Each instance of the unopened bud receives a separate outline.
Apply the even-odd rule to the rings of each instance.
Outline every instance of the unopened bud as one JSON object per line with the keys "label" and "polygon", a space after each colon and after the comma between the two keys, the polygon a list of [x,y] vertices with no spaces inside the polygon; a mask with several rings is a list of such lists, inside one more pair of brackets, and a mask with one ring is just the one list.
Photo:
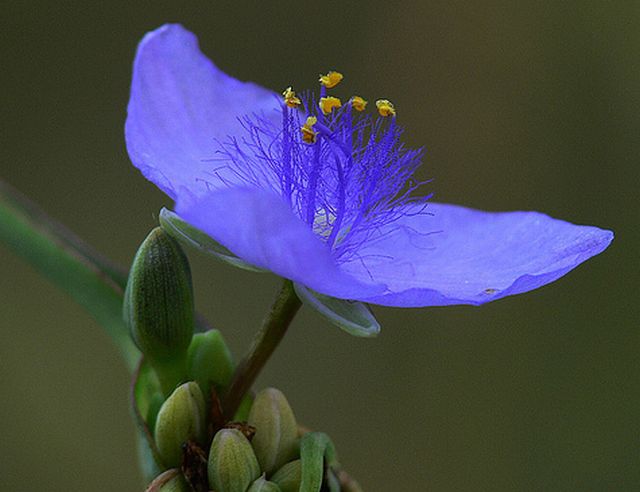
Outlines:
{"label": "unopened bud", "polygon": [[164,472],[155,478],[148,486],[144,492],[190,492],[191,490],[179,469],[174,468]]}
{"label": "unopened bud", "polygon": [[208,463],[208,475],[210,487],[217,492],[245,492],[249,487],[260,475],[260,468],[250,443],[244,435],[237,429],[222,429],[216,433],[211,445]]}
{"label": "unopened bud", "polygon": [[259,392],[256,396],[248,418],[248,423],[256,429],[256,433],[251,443],[263,471],[270,474],[281,467],[295,456],[297,449],[297,424],[292,410],[282,392],[274,388],[268,388]]}
{"label": "unopened bud", "polygon": [[282,492],[298,492],[300,488],[302,468],[301,461],[299,459],[286,464],[281,468],[271,477],[271,481],[277,484],[280,488]]}
{"label": "unopened bud", "polygon": [[156,372],[165,395],[171,392],[176,385],[184,380],[186,373],[186,353],[194,330],[194,306],[190,268],[186,257],[177,242],[160,228],[155,228],[141,244],[132,263],[124,299],[124,319],[130,330],[134,341]]}
{"label": "unopened bud", "polygon": [[159,488],[157,492],[190,492],[191,489],[186,482],[182,475],[177,475],[170,480]]}
{"label": "unopened bud", "polygon": [[282,492],[279,486],[273,482],[267,481],[264,474],[259,478],[253,482],[247,492]]}
{"label": "unopened bud", "polygon": [[189,382],[177,387],[161,407],[156,420],[155,429],[155,440],[160,454],[166,466],[171,467],[180,466],[182,459],[182,444],[190,440],[200,442],[204,440],[206,430],[205,415],[205,402],[199,386],[194,382]]}
{"label": "unopened bud", "polygon": [[220,331],[213,329],[206,332],[195,334],[188,349],[187,364],[187,373],[189,378],[196,381],[205,395],[209,395],[211,385],[214,385],[219,390],[227,386],[230,381],[233,374],[234,367],[231,354],[225,343]]}

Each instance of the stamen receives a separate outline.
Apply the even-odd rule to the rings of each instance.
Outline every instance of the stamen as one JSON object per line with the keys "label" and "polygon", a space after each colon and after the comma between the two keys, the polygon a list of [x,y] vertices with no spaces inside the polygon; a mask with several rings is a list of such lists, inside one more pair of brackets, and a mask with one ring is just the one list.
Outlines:
{"label": "stamen", "polygon": [[369,258],[360,256],[361,246],[380,236],[381,232],[406,227],[398,220],[409,214],[422,214],[429,196],[417,197],[416,193],[426,182],[415,182],[412,177],[420,164],[423,152],[405,147],[400,140],[402,129],[397,126],[395,108],[390,101],[382,99],[375,102],[380,119],[363,113],[368,103],[362,97],[353,95],[343,106],[339,98],[328,96],[329,85],[321,84],[318,98],[311,94],[299,98],[290,86],[283,93],[282,124],[274,123],[271,118],[256,113],[241,120],[247,134],[241,139],[231,138],[221,143],[220,160],[228,164],[213,169],[216,174],[222,169],[231,180],[271,189],[282,195],[291,208],[331,249],[333,256],[341,262],[359,261],[364,263]]}
{"label": "stamen", "polygon": [[388,100],[384,99],[376,100],[376,106],[380,115],[384,117],[392,116],[396,116],[396,111],[394,105]]}
{"label": "stamen", "polygon": [[344,76],[340,73],[335,71],[330,71],[325,75],[320,75],[319,82],[325,87],[330,89],[334,87],[340,83]]}
{"label": "stamen", "polygon": [[282,94],[284,97],[284,101],[287,106],[291,108],[295,108],[301,105],[301,101],[296,95],[292,88],[293,87],[288,87]]}
{"label": "stamen", "polygon": [[369,102],[359,96],[353,96],[350,101],[353,108],[357,111],[361,112],[365,110],[366,106]]}
{"label": "stamen", "polygon": [[316,142],[317,136],[318,133],[312,128],[317,122],[317,118],[314,116],[309,116],[306,121],[301,128],[302,136],[303,141],[308,144],[312,144]]}
{"label": "stamen", "polygon": [[327,115],[331,113],[333,109],[340,108],[342,104],[340,99],[332,96],[326,97],[321,97],[319,102],[319,106],[323,114]]}

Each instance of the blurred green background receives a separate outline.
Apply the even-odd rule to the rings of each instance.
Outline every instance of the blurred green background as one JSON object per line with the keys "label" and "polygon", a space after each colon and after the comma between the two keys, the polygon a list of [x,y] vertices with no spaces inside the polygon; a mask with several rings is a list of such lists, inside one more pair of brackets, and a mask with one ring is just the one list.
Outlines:
{"label": "blurred green background", "polygon": [[[344,465],[368,491],[636,490],[640,487],[639,254],[640,2],[575,0],[454,2],[429,0],[346,2],[172,2],[34,1],[4,2],[0,25],[2,119],[0,176],[16,186],[102,251],[125,265],[169,200],[129,164],[122,136],[133,52],[141,35],[167,21],[180,22],[199,35],[203,50],[231,75],[275,89],[314,86],[318,73],[334,67],[346,73],[345,90],[394,100],[409,143],[428,148],[422,175],[432,177],[436,199],[491,210],[536,209],[567,220],[614,229],[617,237],[610,249],[549,287],[484,306],[408,310],[375,308],[384,330],[376,340],[353,339],[304,309],[257,384],[274,385],[286,392],[301,422],[332,435]],[[64,295],[0,245],[0,491],[140,491],[128,399],[128,376],[115,350],[91,318]],[[225,334],[237,357],[243,353],[279,282],[271,276],[247,273],[191,253],[199,309]]]}

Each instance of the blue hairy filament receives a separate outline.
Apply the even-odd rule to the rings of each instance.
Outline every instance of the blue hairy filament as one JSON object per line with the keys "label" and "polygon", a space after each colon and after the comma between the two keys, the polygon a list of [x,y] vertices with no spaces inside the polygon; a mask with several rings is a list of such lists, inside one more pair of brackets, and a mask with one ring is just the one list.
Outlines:
{"label": "blue hairy filament", "polygon": [[[291,209],[330,247],[335,258],[342,262],[363,261],[358,252],[372,238],[391,233],[401,226],[395,223],[404,216],[424,213],[429,195],[421,197],[419,192],[426,183],[413,178],[421,162],[423,149],[408,149],[401,141],[402,129],[396,124],[395,117],[372,116],[353,111],[349,102],[325,115],[318,108],[318,101],[311,95],[304,95],[300,109],[291,109],[282,103],[282,116],[280,125],[264,115],[254,114],[241,119],[246,134],[242,139],[231,138],[219,144],[218,156],[214,160],[223,163],[216,172],[224,168],[225,174],[234,177],[229,181],[271,190],[282,196]],[[313,141],[305,141],[300,130],[308,116],[316,116]],[[323,85],[320,96],[324,97],[327,91]]]}

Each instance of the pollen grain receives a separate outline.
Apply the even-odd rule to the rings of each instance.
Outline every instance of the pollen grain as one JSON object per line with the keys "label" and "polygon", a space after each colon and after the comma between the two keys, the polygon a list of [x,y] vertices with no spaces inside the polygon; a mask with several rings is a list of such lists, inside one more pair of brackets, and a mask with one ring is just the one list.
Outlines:
{"label": "pollen grain", "polygon": [[396,111],[394,105],[388,100],[384,99],[376,100],[376,106],[380,115],[384,117],[392,116],[396,116]]}
{"label": "pollen grain", "polygon": [[325,75],[320,74],[319,82],[324,86],[329,89],[333,88],[340,83],[343,78],[343,74],[339,72],[334,71],[330,71]]}
{"label": "pollen grain", "polygon": [[290,108],[294,108],[298,107],[301,103],[301,101],[296,95],[292,88],[293,87],[289,87],[281,94],[283,95],[285,104]]}
{"label": "pollen grain", "polygon": [[334,109],[341,108],[342,104],[340,99],[332,96],[322,97],[319,102],[319,106],[322,112],[326,115],[331,113]]}

